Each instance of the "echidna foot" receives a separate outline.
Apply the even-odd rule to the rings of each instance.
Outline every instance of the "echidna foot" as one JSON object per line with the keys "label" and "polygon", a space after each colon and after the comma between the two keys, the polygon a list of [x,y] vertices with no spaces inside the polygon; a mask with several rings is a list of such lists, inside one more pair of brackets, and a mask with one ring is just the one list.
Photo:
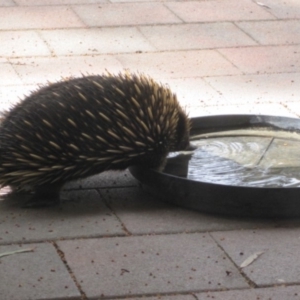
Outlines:
{"label": "echidna foot", "polygon": [[60,190],[62,186],[63,185],[51,185],[47,186],[42,186],[35,189],[35,192],[31,198],[25,202],[25,204],[21,207],[26,208],[40,208],[54,206],[58,205],[60,202]]}

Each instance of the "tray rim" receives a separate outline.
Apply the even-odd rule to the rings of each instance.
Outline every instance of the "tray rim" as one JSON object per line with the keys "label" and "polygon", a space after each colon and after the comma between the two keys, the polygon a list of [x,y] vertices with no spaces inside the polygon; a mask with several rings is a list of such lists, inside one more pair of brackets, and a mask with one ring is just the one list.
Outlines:
{"label": "tray rim", "polygon": [[[203,182],[189,179],[150,169],[146,170],[136,166],[129,167],[129,169],[132,175],[142,183],[142,187],[150,193],[160,198],[160,200],[184,207],[193,209],[207,213],[238,216],[257,217],[300,217],[300,187],[263,187],[241,186],[227,185],[210,182]],[[233,125],[239,128],[241,124],[245,125],[250,124],[256,126],[266,125],[276,129],[292,131],[300,131],[300,119],[280,116],[258,115],[252,115],[218,115],[198,117],[191,119],[192,127],[191,132],[193,132],[193,126],[197,126],[206,130],[213,128],[211,124],[226,124],[222,127],[226,130]]]}
{"label": "tray rim", "polygon": [[[246,114],[238,115],[233,115],[214,115],[199,117],[191,118],[192,123],[205,121],[221,117],[220,119],[225,119],[226,121],[229,117],[235,119],[240,122],[248,119],[249,120],[254,121],[254,126],[260,127],[262,125],[271,125],[267,121],[271,119],[276,119],[276,121],[283,121],[288,120],[292,121],[299,122],[299,128],[291,127],[287,130],[281,127],[271,126],[270,127],[287,131],[298,130],[300,134],[300,118],[295,118],[279,116],[259,115]],[[257,187],[249,186],[229,185],[210,182],[203,182],[174,175],[154,170],[150,170],[154,173],[160,174],[164,174],[164,176],[173,177],[179,180],[191,181],[192,182],[209,184],[213,186],[225,186],[237,188],[256,189],[271,189],[269,190],[282,189],[284,190],[289,189],[299,189],[300,187],[265,187],[261,186]],[[220,131],[224,131],[228,130],[227,126],[226,129]],[[207,131],[210,132],[220,132],[218,131]],[[231,128],[235,128],[230,126],[229,126]],[[262,123],[259,121],[262,120]]]}

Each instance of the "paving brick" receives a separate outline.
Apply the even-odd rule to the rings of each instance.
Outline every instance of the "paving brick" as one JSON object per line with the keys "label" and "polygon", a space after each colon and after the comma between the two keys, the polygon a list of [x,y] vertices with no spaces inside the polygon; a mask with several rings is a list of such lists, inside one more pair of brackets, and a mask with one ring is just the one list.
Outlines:
{"label": "paving brick", "polygon": [[[300,24],[298,20],[280,20],[276,21],[270,21],[248,22],[240,22],[236,24],[250,35],[253,39],[257,41],[263,45],[275,45],[300,44],[300,38],[299,34],[300,28]],[[299,18],[300,16],[300,7],[299,9]]]}
{"label": "paving brick", "polygon": [[24,99],[25,95],[29,95],[31,91],[33,91],[37,88],[34,86],[26,86],[20,85],[22,86],[0,86],[0,111],[8,109],[13,105],[17,103],[22,99]]}
{"label": "paving brick", "polygon": [[[130,298],[130,300],[163,300],[195,300],[195,297],[192,295],[184,295],[180,294],[182,295],[175,295],[167,296],[165,295],[153,297],[149,297],[145,298],[145,297],[134,298]],[[125,300],[125,298],[121,299],[119,300]],[[128,299],[127,297],[126,299]]]}
{"label": "paving brick", "polygon": [[298,102],[286,102],[285,105],[290,111],[298,115],[299,117],[300,115],[300,103]]}
{"label": "paving brick", "polygon": [[268,19],[275,19],[273,15],[269,13],[269,11],[259,6],[255,2],[247,1],[240,1],[238,2],[234,0],[218,0],[216,1],[186,1],[166,2],[166,6],[170,8],[179,17],[186,22],[215,22],[222,21],[245,20]]}
{"label": "paving brick", "polygon": [[0,0],[0,7],[11,6],[15,6],[15,1],[11,0]]}
{"label": "paving brick", "polygon": [[39,36],[36,31],[0,31],[0,40],[5,41],[5,47],[0,47],[0,56],[5,57],[11,57],[32,56],[44,56],[52,54],[49,49],[43,40]]}
{"label": "paving brick", "polygon": [[[142,0],[108,0],[112,3],[122,3],[135,2],[139,2],[137,3],[144,2],[154,2],[156,1]],[[171,1],[169,0],[163,0],[165,1],[160,1],[162,2]]]}
{"label": "paving brick", "polygon": [[210,105],[218,103],[223,103],[225,99],[222,95],[215,90],[201,78],[190,78],[186,77],[188,78],[168,79],[167,78],[166,82],[170,87],[173,92],[176,93],[178,99],[181,105],[187,108],[200,106],[203,105]]}
{"label": "paving brick", "polygon": [[69,7],[49,6],[37,6],[33,7],[0,7],[0,29],[3,30],[15,29],[52,28],[84,27],[86,26],[82,22],[77,16]]}
{"label": "paving brick", "polygon": [[24,58],[10,59],[10,61],[22,79],[25,84],[37,84],[57,81],[67,77],[81,76],[81,74],[102,74],[107,68],[111,73],[116,73],[123,69],[122,65],[112,55],[102,55],[100,56],[84,56],[62,57],[50,57],[44,58],[40,57],[32,58]]}
{"label": "paving brick", "polygon": [[7,61],[1,60],[0,61],[0,71],[1,85],[2,85],[21,84],[22,82],[20,78],[14,69]]}
{"label": "paving brick", "polygon": [[203,113],[204,111],[207,115],[242,114],[268,115],[279,116],[291,117],[298,118],[297,114],[292,112],[286,108],[282,105],[277,103],[272,103],[264,104],[257,103],[253,104],[241,104],[229,105],[207,106],[203,108]]}
{"label": "paving brick", "polygon": [[201,49],[240,46],[254,45],[258,44],[237,27],[234,24],[227,22],[222,23],[187,24],[154,26],[146,26],[140,27],[140,30],[153,46],[160,50]]}
{"label": "paving brick", "polygon": [[277,222],[258,220],[231,218],[220,218],[220,217],[201,213],[158,201],[158,199],[149,195],[143,190],[135,188],[129,188],[123,189],[115,189],[101,190],[101,195],[116,214],[128,230],[133,234],[155,234],[168,233],[201,231],[202,232],[218,230],[228,230],[237,228],[241,229],[246,228],[260,228],[276,226]]}
{"label": "paving brick", "polygon": [[25,209],[20,207],[28,197],[22,196],[16,197],[0,201],[0,244],[7,243],[30,241],[53,240],[65,238],[105,236],[120,235],[124,234],[120,223],[108,208],[104,205],[96,191],[92,190],[88,191],[81,191],[65,192],[61,195],[70,199],[69,201],[64,201],[58,206],[39,209]]}
{"label": "paving brick", "polygon": [[287,18],[293,19],[300,18],[300,9],[298,0],[275,0],[277,1],[269,0],[263,0],[263,4],[267,6],[269,11],[275,16],[281,19]]}
{"label": "paving brick", "polygon": [[[50,46],[53,51],[56,55],[93,55],[101,53],[118,53],[143,51],[153,51],[155,49],[137,29],[133,27],[119,27],[115,28],[80,29],[41,31],[40,34]],[[66,41],[63,43],[60,41]]]}
{"label": "paving brick", "polygon": [[195,117],[205,116],[209,114],[203,106],[190,106],[186,108],[186,110],[188,114],[188,116],[192,118]]}
{"label": "paving brick", "polygon": [[300,73],[283,73],[281,74],[269,74],[253,75],[231,76],[209,77],[205,78],[205,81],[209,83],[213,88],[225,98],[228,105],[233,104],[252,104],[261,103],[265,104],[274,103],[281,103],[283,104],[290,101],[298,101],[300,97],[300,92],[298,87],[300,83]]}
{"label": "paving brick", "polygon": [[246,276],[258,286],[281,284],[292,284],[299,283],[300,271],[300,255],[298,250],[300,245],[299,235],[300,231],[298,228],[278,229],[236,231],[217,233],[212,233],[212,235],[234,262],[239,266],[250,256],[257,252],[263,251],[264,253],[256,260],[252,264],[242,269]]}
{"label": "paving brick", "polygon": [[[142,236],[135,237],[96,239],[90,239],[58,242],[59,248],[63,251],[68,264],[88,298],[105,297],[138,296],[150,294],[185,292],[213,289],[236,288],[244,288],[248,286],[246,282],[208,235],[204,234],[182,234],[177,235]],[[226,271],[231,273],[227,275]]]}
{"label": "paving brick", "polygon": [[157,2],[150,2],[148,3],[121,3],[111,4],[91,5],[73,6],[73,8],[81,19],[89,26],[112,26],[127,25],[150,24],[179,23],[183,22],[177,17],[161,3]]}
{"label": "paving brick", "polygon": [[16,253],[12,255],[2,257],[0,260],[0,275],[1,279],[0,283],[1,299],[6,300],[52,299],[80,299],[80,294],[75,284],[64,265],[60,259],[54,247],[50,244],[28,244],[26,245],[18,245],[0,246],[0,254],[7,252],[19,250],[34,249],[33,252]]}
{"label": "paving brick", "polygon": [[159,80],[166,83],[168,78],[173,78],[190,77],[220,75],[229,75],[240,74],[240,71],[220,55],[220,54],[213,50],[200,50],[198,51],[187,51],[169,52],[153,53],[131,54],[124,54],[116,55],[116,57],[122,64],[124,68],[128,68],[134,71],[144,70],[142,71],[154,77],[154,79]]}
{"label": "paving brick", "polygon": [[279,46],[275,47],[250,47],[240,48],[220,49],[219,51],[244,73],[255,73],[259,74],[264,73],[280,73],[287,72],[287,73],[300,71],[300,46]]}
{"label": "paving brick", "polygon": [[105,0],[14,0],[14,2],[21,6],[36,6],[45,5],[43,6],[57,5],[62,6],[60,5],[77,4],[89,4],[102,3],[106,3],[109,1]]}
{"label": "paving brick", "polygon": [[249,300],[281,300],[286,299],[293,300],[300,299],[300,286],[292,286],[288,287],[276,287],[268,288],[252,289],[240,290],[221,292],[211,292],[196,294],[197,300],[211,300],[209,299],[218,300],[234,300],[238,299]]}

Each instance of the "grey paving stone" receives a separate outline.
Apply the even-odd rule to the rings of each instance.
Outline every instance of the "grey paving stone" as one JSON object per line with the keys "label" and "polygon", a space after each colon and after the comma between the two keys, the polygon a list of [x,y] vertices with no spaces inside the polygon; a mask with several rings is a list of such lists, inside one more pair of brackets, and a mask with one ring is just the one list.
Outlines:
{"label": "grey paving stone", "polygon": [[241,74],[240,71],[217,52],[213,50],[197,50],[193,51],[181,51],[163,52],[151,53],[129,54],[120,54],[115,56],[122,64],[124,68],[128,68],[134,71],[144,70],[142,71],[152,76],[157,80],[160,80],[164,82],[169,78],[175,78],[194,77],[209,76],[232,75]]}
{"label": "grey paving stone", "polygon": [[37,6],[43,5],[45,6],[50,5],[48,6],[55,5],[59,5],[78,4],[89,4],[102,3],[109,2],[106,0],[15,0],[13,1],[19,5],[30,6]]}
{"label": "grey paving stone", "polygon": [[[181,105],[186,108],[199,106],[227,103],[220,93],[219,93],[201,78],[186,77],[184,78],[176,78],[178,79],[172,78],[166,79],[166,84],[168,84],[174,93],[176,93],[178,99]],[[193,111],[191,109],[191,114]]]}
{"label": "grey paving stone", "polygon": [[197,300],[241,300],[239,299],[248,300],[293,300],[300,299],[300,286],[290,286],[288,287],[278,287],[266,288],[254,289],[238,290],[222,292],[209,292],[196,294]]}
{"label": "grey paving stone", "polygon": [[213,115],[236,114],[245,114],[266,115],[278,116],[293,117],[297,117],[297,114],[292,112],[283,105],[278,103],[269,103],[266,101],[260,100],[261,103],[247,104],[222,105],[210,106],[206,106],[204,109],[207,115]]}
{"label": "grey paving stone", "polygon": [[[101,74],[107,69],[112,73],[117,73],[123,69],[123,67],[117,59],[111,55],[101,55],[97,56],[83,56],[45,57],[23,58],[12,58],[10,61],[16,71],[22,79],[25,84],[46,84],[49,82],[55,82],[65,78],[90,74]],[[0,68],[0,77],[2,72]],[[17,82],[12,83],[17,85]]]}
{"label": "grey paving stone", "polygon": [[28,244],[26,245],[18,245],[0,246],[0,254],[18,250],[34,249],[34,252],[28,252],[18,253],[0,258],[0,294],[1,300],[10,300],[57,299],[81,299],[80,294],[75,284],[65,266],[60,259],[54,247],[50,244]]}
{"label": "grey paving stone", "polygon": [[85,24],[80,20],[76,14],[70,7],[66,6],[27,6],[16,6],[12,7],[0,7],[0,29],[3,30],[31,29],[36,29],[45,28],[43,29],[64,28],[85,27]]}
{"label": "grey paving stone", "polygon": [[[286,45],[282,46],[273,46],[265,47],[267,46],[234,48],[222,49],[219,50],[224,56],[242,71],[246,74],[264,74],[281,73],[285,74],[292,73],[298,73],[300,69],[300,46],[296,45]],[[269,82],[273,82],[270,79]]]}
{"label": "grey paving stone", "polygon": [[123,235],[124,233],[119,222],[109,209],[103,203],[95,190],[67,192],[62,195],[70,198],[70,201],[66,201],[56,207],[51,207],[39,209],[25,209],[20,207],[24,201],[21,197],[17,197],[0,201],[0,244],[27,241],[55,240],[62,238],[91,237],[102,236]]}
{"label": "grey paving stone", "polygon": [[0,56],[5,57],[12,57],[33,56],[47,56],[51,55],[50,50],[47,45],[39,36],[36,31],[28,31],[22,30],[24,31],[18,30],[20,31],[0,31],[0,40],[5,41],[5,47],[0,47]]}
{"label": "grey paving stone", "polygon": [[250,256],[258,252],[264,252],[261,256],[251,264],[243,269],[243,272],[258,286],[281,284],[300,284],[300,255],[299,251],[300,243],[300,228],[288,228],[284,229],[276,228],[278,229],[254,230],[236,231],[217,233],[212,233],[212,235],[234,262],[239,266]]}
{"label": "grey paving stone", "polygon": [[166,2],[166,6],[170,8],[173,11],[182,19],[187,23],[192,22],[213,22],[235,20],[275,19],[273,15],[267,10],[265,10],[254,2],[248,1],[237,2],[234,0],[217,0],[215,1],[174,1]]}
{"label": "grey paving stone", "polygon": [[119,300],[122,300],[128,299],[133,300],[195,300],[195,297],[191,295],[163,295],[159,296],[153,297],[148,297],[128,298],[123,298]]}
{"label": "grey paving stone", "polygon": [[0,86],[0,100],[1,98],[0,105],[0,111],[11,108],[14,105],[18,103],[22,99],[36,89],[36,86],[32,85],[28,86],[22,85],[8,85],[6,86]]}
{"label": "grey paving stone", "polygon": [[153,26],[146,26],[140,27],[141,31],[148,40],[159,50],[180,50],[202,49],[213,48],[241,46],[252,45],[257,45],[257,43],[234,25],[232,23],[224,22],[218,23],[187,24]]}
{"label": "grey paving stone", "polygon": [[279,18],[280,19],[286,18],[287,19],[295,19],[300,18],[300,9],[298,0],[275,0],[277,1],[271,0],[264,0],[263,3],[265,5],[269,8],[266,9],[275,16]]}
{"label": "grey paving stone", "polygon": [[300,116],[300,103],[298,102],[288,102],[284,104],[286,105],[285,106],[291,111],[295,113],[299,116]]}
{"label": "grey paving stone", "polygon": [[252,228],[260,228],[276,226],[277,222],[273,221],[228,218],[202,214],[198,212],[182,208],[169,204],[161,202],[149,195],[143,190],[136,188],[110,189],[100,191],[102,196],[108,203],[129,231],[133,234],[143,234],[189,232],[198,231],[205,232],[207,231]]}
{"label": "grey paving stone", "polygon": [[59,248],[63,251],[68,264],[88,298],[127,296],[138,296],[150,294],[187,292],[213,289],[236,288],[243,288],[248,287],[247,283],[209,236],[205,234],[181,234],[177,235],[143,236],[135,237],[92,239],[65,241],[58,242]]}
{"label": "grey paving stone", "polygon": [[150,1],[146,3],[114,3],[98,5],[74,5],[73,9],[82,20],[89,26],[105,27],[106,26],[116,26],[150,24],[178,23],[182,23],[182,21],[162,3]]}
{"label": "grey paving stone", "polygon": [[139,185],[138,181],[130,174],[129,169],[124,171],[107,171],[100,174],[83,179],[68,183],[64,186],[64,190],[77,189],[81,188],[85,189],[96,188],[103,188],[112,187],[116,188],[125,187],[131,187]]}
{"label": "grey paving stone", "polygon": [[[269,21],[247,22],[239,22],[236,24],[252,37],[261,44],[266,45],[270,44],[273,45],[275,44],[280,45],[295,44],[299,44],[300,40],[299,32],[300,28],[299,20],[278,20],[274,21]],[[300,18],[300,8],[298,8],[298,13]]]}
{"label": "grey paving stone", "polygon": [[2,59],[0,59],[0,72],[1,84],[3,85],[22,84],[22,82],[20,78],[14,69],[11,64],[9,64],[6,60]]}
{"label": "grey paving stone", "polygon": [[[146,52],[156,50],[139,31],[134,27],[115,27],[113,28],[98,28],[80,29],[52,30],[40,31],[41,35],[50,46],[53,51],[56,55],[91,55],[107,53],[124,53],[140,51]],[[67,40],[67,43],[61,43],[62,40]]]}
{"label": "grey paving stone", "polygon": [[203,105],[201,106],[192,106],[186,107],[186,111],[191,118],[194,117],[206,116],[210,114],[205,110],[205,106]]}
{"label": "grey paving stone", "polygon": [[[233,76],[206,77],[205,80],[207,82],[226,99],[226,105],[242,104],[244,105],[250,103],[255,110],[255,103],[263,103],[267,104],[278,103],[285,103],[291,101],[298,101],[300,98],[300,91],[298,87],[300,83],[300,73],[283,73],[279,74],[264,74]],[[273,110],[269,109],[270,113]]]}
{"label": "grey paving stone", "polygon": [[16,1],[10,0],[0,0],[0,6],[15,6],[15,3],[14,2]]}

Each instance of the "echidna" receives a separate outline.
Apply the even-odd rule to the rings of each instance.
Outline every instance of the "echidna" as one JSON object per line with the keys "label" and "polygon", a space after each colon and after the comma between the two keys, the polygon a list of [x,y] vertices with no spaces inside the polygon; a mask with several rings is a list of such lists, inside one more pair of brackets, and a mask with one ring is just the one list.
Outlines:
{"label": "echidna", "polygon": [[66,182],[94,175],[107,170],[121,170],[133,165],[159,169],[163,166],[167,155],[171,151],[184,150],[189,144],[189,133],[190,125],[188,117],[169,88],[156,82],[148,76],[125,72],[117,75],[106,74],[97,76],[85,76],[63,81],[46,86],[34,92],[22,101],[6,114],[0,128],[0,186],[11,186],[23,190],[29,187],[35,193],[29,205],[36,206],[41,206],[52,203],[54,199],[59,200],[59,191]]}

